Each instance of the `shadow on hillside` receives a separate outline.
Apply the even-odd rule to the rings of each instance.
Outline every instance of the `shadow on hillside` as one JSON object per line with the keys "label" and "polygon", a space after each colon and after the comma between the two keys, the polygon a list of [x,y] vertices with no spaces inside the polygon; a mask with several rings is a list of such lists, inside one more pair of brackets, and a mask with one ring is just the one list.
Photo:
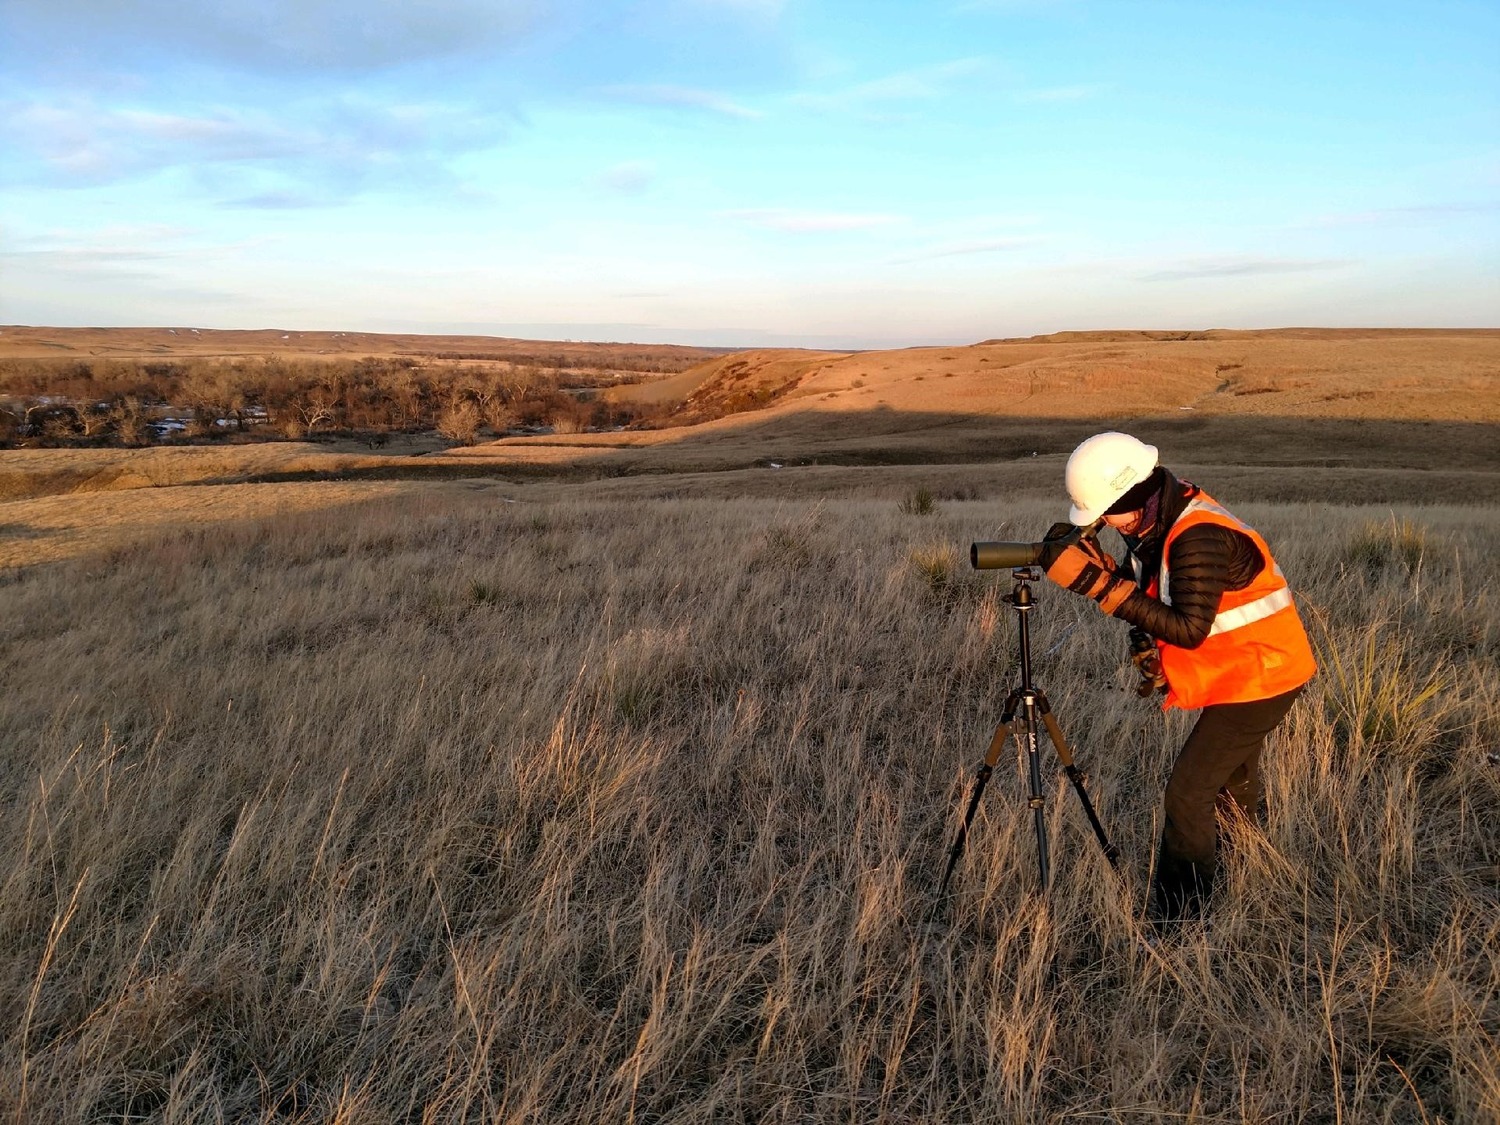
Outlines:
{"label": "shadow on hillside", "polygon": [[1348,502],[1380,501],[1389,489],[1382,482],[1402,477],[1398,500],[1421,499],[1425,482],[1433,502],[1484,503],[1500,501],[1500,425],[1470,423],[1220,415],[1080,420],[876,411],[833,413],[812,411],[746,418],[741,425],[506,442],[458,451],[456,455],[369,461],[328,472],[269,473],[236,479],[259,481],[327,479],[493,479],[578,481],[661,474],[715,473],[767,468],[991,465],[1046,460],[1046,473],[1056,478],[1058,462],[1082,439],[1103,429],[1123,429],[1159,446],[1163,461],[1174,466],[1234,466],[1250,478],[1276,479],[1276,499],[1322,499],[1330,481]]}

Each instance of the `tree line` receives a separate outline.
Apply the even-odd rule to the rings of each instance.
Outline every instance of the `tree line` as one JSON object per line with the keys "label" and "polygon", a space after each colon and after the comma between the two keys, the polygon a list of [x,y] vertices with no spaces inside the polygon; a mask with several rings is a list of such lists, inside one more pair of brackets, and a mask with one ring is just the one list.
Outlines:
{"label": "tree line", "polygon": [[575,432],[657,424],[664,413],[659,408],[613,403],[597,395],[599,387],[644,379],[640,371],[550,367],[538,363],[437,360],[406,356],[290,360],[275,356],[203,359],[0,359],[0,445],[142,445],[211,439],[315,439],[320,436],[366,436],[376,446],[392,433],[437,432],[458,443],[519,432]]}

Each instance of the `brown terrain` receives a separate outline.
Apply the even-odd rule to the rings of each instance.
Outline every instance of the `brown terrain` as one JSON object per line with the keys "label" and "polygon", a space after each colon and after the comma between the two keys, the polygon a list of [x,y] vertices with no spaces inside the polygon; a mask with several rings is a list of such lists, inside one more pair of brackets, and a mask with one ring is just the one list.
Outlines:
{"label": "brown terrain", "polygon": [[924,487],[955,496],[1055,492],[1065,454],[1082,438],[1105,427],[1128,430],[1156,443],[1174,468],[1210,474],[1240,497],[1290,502],[1494,504],[1500,497],[1500,330],[1324,330],[1068,333],[963,346],[843,353],[783,349],[722,352],[680,347],[323,332],[11,328],[0,329],[0,357],[72,356],[129,359],[266,355],[305,357],[399,355],[444,359],[547,356],[599,369],[626,364],[685,371],[603,391],[606,396],[668,407],[663,428],[518,437],[453,448],[408,441],[376,454],[346,440],[134,449],[20,449],[0,452],[0,566],[43,559],[66,539],[69,555],[149,520],[141,507],[81,495],[147,487],[168,524],[230,518],[240,511],[232,488],[211,505],[175,494],[176,486],[279,484],[276,508],[326,505],[322,482],[405,488],[481,479],[534,489],[579,486],[608,495],[852,495]]}
{"label": "brown terrain", "polygon": [[[0,936],[0,1104],[13,1122],[877,1122],[1500,1122],[1500,382],[1500,332],[1307,332],[1099,333],[876,353],[612,353],[619,369],[654,381],[588,383],[589,392],[659,397],[658,428],[509,438],[469,448],[424,419],[372,452],[351,424],[308,426],[301,441],[200,427],[196,441],[9,431],[20,448],[0,450]],[[1034,539],[1066,512],[1062,464],[1077,439],[1106,427],[1131,430],[1267,535],[1295,593],[1321,668],[1264,754],[1265,822],[1229,821],[1212,921],[1158,936],[1144,924],[1165,780],[1192,719],[1139,697],[1120,624],[1044,581],[1031,614],[1015,615],[1002,599],[1014,576],[969,568],[971,539]],[[54,397],[35,369],[72,369],[75,402],[95,376],[195,347],[214,376],[285,366],[252,358],[304,347],[305,379],[390,348],[435,399],[462,391],[468,354],[564,371],[550,343],[353,336],[323,334],[1,329],[5,346],[114,357],[91,365],[12,359],[32,396]],[[1047,748],[1042,754],[1051,885],[1039,881],[1033,808],[1008,740],[950,885],[941,876],[982,752],[1015,702],[1017,616],[1120,863],[1110,869]],[[610,349],[576,344],[579,374],[598,373]]]}
{"label": "brown terrain", "polygon": [[588,466],[601,474],[720,469],[769,464],[909,465],[996,462],[1061,454],[1105,424],[1139,433],[1189,461],[1251,466],[1418,470],[1439,474],[1482,472],[1487,480],[1457,484],[1460,497],[1474,484],[1489,499],[1500,499],[1495,423],[1500,423],[1500,331],[1294,330],[1264,331],[1071,333],[958,347],[855,353],[752,351],[716,359],[665,381],[611,390],[618,397],[671,395],[681,402],[678,415],[686,422],[761,395],[771,401],[762,408],[695,425],[653,431],[521,438],[446,452],[441,458],[479,465]]}
{"label": "brown terrain", "polygon": [[487,336],[395,334],[356,332],[278,330],[224,330],[185,328],[65,328],[0,325],[0,358],[188,359],[275,355],[287,360],[356,356],[407,356],[440,359],[526,359],[540,352],[585,364],[609,367],[609,361],[672,360],[686,364],[726,351],[675,345],[649,345],[563,341],[539,341]]}
{"label": "brown terrain", "polygon": [[1262,331],[1066,333],[1018,340],[994,340],[971,346],[856,353],[755,351],[714,360],[663,383],[617,390],[621,397],[675,394],[689,407],[765,386],[780,394],[779,412],[846,412],[880,407],[907,413],[1058,418],[1148,416],[1179,410],[1238,415],[1500,421],[1500,331],[1301,330]]}

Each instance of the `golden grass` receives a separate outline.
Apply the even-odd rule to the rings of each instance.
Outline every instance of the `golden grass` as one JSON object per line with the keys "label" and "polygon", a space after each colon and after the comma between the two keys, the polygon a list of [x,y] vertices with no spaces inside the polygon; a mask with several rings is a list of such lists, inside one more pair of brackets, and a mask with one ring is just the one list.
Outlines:
{"label": "golden grass", "polygon": [[299,511],[343,508],[360,502],[422,487],[405,483],[365,481],[151,488],[119,492],[90,492],[0,504],[0,567],[22,567],[91,555],[141,541],[155,541],[193,527],[260,519]]}
{"label": "golden grass", "polygon": [[145,448],[49,449],[0,449],[0,501],[66,493],[108,491],[202,483],[275,473],[339,469],[360,463],[361,456],[331,452],[321,445],[298,442],[271,442],[258,444],[214,445]]}
{"label": "golden grass", "polygon": [[294,362],[334,357],[413,356],[428,358],[507,360],[529,363],[544,359],[549,365],[608,368],[622,362],[633,367],[663,363],[666,370],[681,370],[681,364],[710,358],[723,350],[670,345],[528,340],[493,336],[401,334],[340,331],[175,329],[162,327],[74,327],[0,326],[0,358],[77,359],[143,359],[166,360],[267,356]]}
{"label": "golden grass", "polygon": [[1500,766],[1500,529],[1486,509],[1235,504],[1271,540],[1300,594],[1327,668],[1268,751],[1269,829],[1237,834],[1214,926],[1147,953],[1135,941],[1163,779],[1186,727],[1130,693],[1122,629],[1079,600],[1044,588],[1035,620],[1038,677],[1078,749],[1100,811],[1126,858],[1120,880],[1101,861],[1075,804],[1048,770],[1056,884],[1049,903],[1036,896],[1030,817],[1007,756],[988,793],[944,923],[925,920],[958,807],[1014,678],[1014,627],[999,577],[973,574],[957,549],[974,537],[1030,537],[1053,519],[1056,500],[938,500],[936,512],[900,511],[906,476],[888,499],[641,498],[652,480],[574,488],[537,484],[498,504],[497,488],[386,497],[348,514],[327,510],[178,532],[160,541],[4,577],[0,919],[0,1102],[20,1121],[348,1121],[1485,1121],[1500,1113]]}
{"label": "golden grass", "polygon": [[729,403],[752,386],[780,387],[802,370],[797,387],[763,413],[769,416],[811,412],[841,414],[882,409],[910,415],[953,414],[1070,419],[1124,418],[1182,414],[1242,417],[1277,416],[1487,422],[1500,421],[1500,331],[1300,331],[1254,333],[1205,333],[1191,339],[1165,339],[1129,334],[990,342],[969,347],[919,348],[842,355],[778,350],[755,351],[706,363],[666,383],[617,389],[614,396],[661,401],[669,388],[698,408],[717,398]]}
{"label": "golden grass", "polygon": [[[1341,419],[1428,396],[1439,418],[1491,419],[1493,339],[1311,334],[1173,341],[1098,337],[817,359],[801,401],[688,430],[526,441],[415,459],[277,446],[0,454],[0,676],[0,950],[0,1105],[14,1120],[311,1121],[1482,1121],[1500,1117],[1500,628],[1493,426]],[[1101,861],[1072,798],[1048,770],[1056,887],[1039,899],[1024,783],[1002,760],[942,924],[926,921],[959,806],[1016,673],[1005,579],[967,570],[970,538],[1030,538],[1054,519],[1065,451],[1153,378],[1159,406],[1190,394],[1193,412],[1130,424],[1267,533],[1297,587],[1324,669],[1267,756],[1272,817],[1265,834],[1237,830],[1214,925],[1149,952],[1136,941],[1164,778],[1187,725],[1134,699],[1121,627],[1048,587],[1035,618],[1038,675],[1089,772],[1096,804],[1127,859],[1118,881]],[[373,479],[236,485],[209,483],[330,472]]]}
{"label": "golden grass", "polygon": [[[160,537],[185,525],[253,519],[308,508],[334,508],[393,493],[441,494],[447,489],[495,489],[498,495],[548,502],[586,496],[623,504],[674,498],[886,499],[905,504],[923,492],[936,499],[1056,497],[1064,458],[1057,453],[1000,463],[880,466],[790,466],[772,469],[779,439],[795,449],[797,434],[754,441],[757,431],[653,452],[530,447],[526,459],[496,459],[479,450],[413,458],[341,453],[298,443],[142,450],[0,450],[0,496],[18,497],[0,501],[0,568],[50,562]],[[1192,479],[1214,480],[1228,497],[1328,504],[1478,504],[1500,502],[1500,474],[1478,470],[1307,466],[1292,464],[1238,465],[1178,461],[1175,466]],[[1376,527],[1374,539],[1352,549],[1376,563],[1391,550],[1385,529]],[[869,457],[922,455],[920,441],[907,449],[896,443],[868,451]],[[1380,455],[1398,465],[1432,454],[1387,446]],[[949,449],[982,449],[982,436],[948,433]],[[1198,457],[1207,456],[1214,435],[1199,436],[1197,449],[1169,434]],[[1466,434],[1442,450],[1462,462]],[[1052,445],[1072,442],[1072,434],[1041,435]],[[841,446],[863,460],[857,441]],[[737,465],[757,462],[764,467],[738,470]],[[212,484],[208,481],[258,481],[262,483]],[[710,471],[680,471],[698,464]]]}

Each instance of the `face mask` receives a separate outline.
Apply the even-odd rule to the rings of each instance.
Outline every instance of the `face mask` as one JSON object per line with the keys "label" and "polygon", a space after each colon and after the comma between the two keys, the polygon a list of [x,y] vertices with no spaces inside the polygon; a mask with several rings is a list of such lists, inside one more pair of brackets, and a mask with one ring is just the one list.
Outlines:
{"label": "face mask", "polygon": [[1137,543],[1147,538],[1156,526],[1161,508],[1161,495],[1159,491],[1150,496],[1141,510],[1137,521],[1129,527],[1120,529],[1122,536]]}

